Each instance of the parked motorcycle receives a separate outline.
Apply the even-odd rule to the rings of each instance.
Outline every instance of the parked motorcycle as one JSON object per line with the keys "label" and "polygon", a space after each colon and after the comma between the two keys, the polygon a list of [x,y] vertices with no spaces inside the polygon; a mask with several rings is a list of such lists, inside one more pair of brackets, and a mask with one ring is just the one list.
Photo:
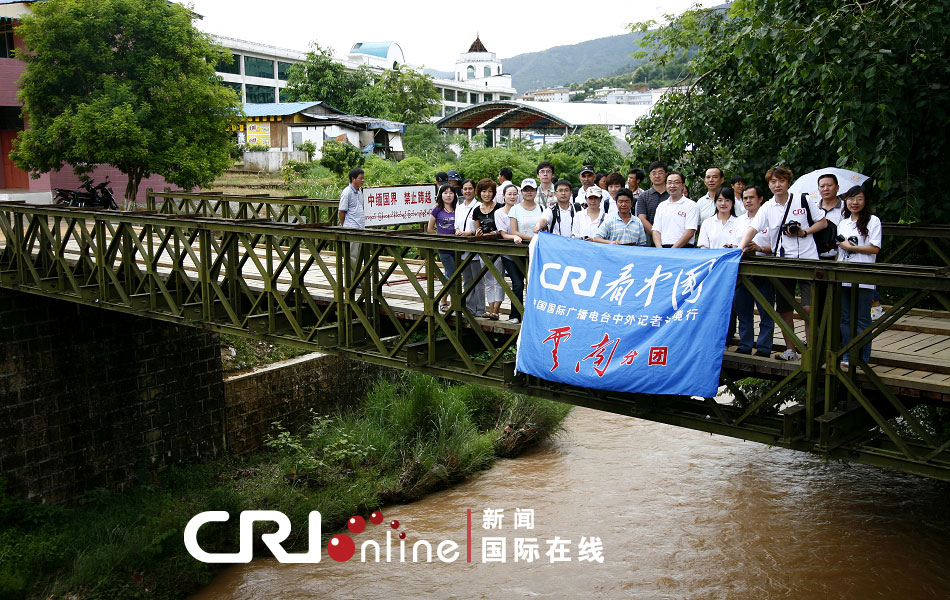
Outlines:
{"label": "parked motorcycle", "polygon": [[112,190],[109,186],[108,176],[105,181],[97,185],[93,185],[92,180],[85,182],[81,185],[83,191],[58,188],[54,188],[54,204],[66,205],[75,207],[104,208],[112,210],[118,210],[118,206],[115,200]]}

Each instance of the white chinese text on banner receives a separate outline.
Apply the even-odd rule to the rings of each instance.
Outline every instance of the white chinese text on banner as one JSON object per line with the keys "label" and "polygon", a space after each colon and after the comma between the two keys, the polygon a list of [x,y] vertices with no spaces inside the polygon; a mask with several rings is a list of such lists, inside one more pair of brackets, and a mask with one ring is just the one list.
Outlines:
{"label": "white chinese text on banner", "polygon": [[717,393],[723,352],[741,254],[738,249],[663,249],[599,244],[542,233],[535,237],[530,263],[524,317],[518,345],[517,371],[549,380],[578,386],[624,392],[712,397]]}

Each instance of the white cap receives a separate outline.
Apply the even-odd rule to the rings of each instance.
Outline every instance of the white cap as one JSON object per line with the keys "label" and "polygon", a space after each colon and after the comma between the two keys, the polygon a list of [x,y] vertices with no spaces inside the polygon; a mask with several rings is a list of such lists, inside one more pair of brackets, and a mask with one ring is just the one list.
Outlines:
{"label": "white cap", "polygon": [[591,185],[591,186],[587,188],[585,197],[589,198],[593,196],[603,197],[603,191],[600,187],[595,185]]}

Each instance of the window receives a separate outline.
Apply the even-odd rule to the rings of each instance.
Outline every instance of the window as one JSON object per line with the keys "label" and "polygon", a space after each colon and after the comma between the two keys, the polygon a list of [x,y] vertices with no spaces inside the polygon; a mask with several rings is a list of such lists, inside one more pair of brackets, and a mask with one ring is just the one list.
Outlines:
{"label": "window", "polygon": [[451,115],[456,113],[458,109],[454,106],[446,106],[445,109],[446,116]]}
{"label": "window", "polygon": [[493,100],[493,95],[490,93],[485,93],[484,96],[484,101],[488,102]]}
{"label": "window", "polygon": [[222,85],[232,89],[237,93],[239,101],[241,100],[242,92],[242,84],[237,82],[231,82],[221,81]]}
{"label": "window", "polygon": [[455,101],[456,99],[456,95],[455,90],[445,89],[444,93],[444,97],[446,101]]}
{"label": "window", "polygon": [[237,54],[231,54],[232,60],[230,64],[225,64],[223,60],[218,62],[215,68],[216,72],[232,74],[240,74],[241,60],[241,56]]}
{"label": "window", "polygon": [[13,27],[11,19],[4,19],[0,24],[0,58],[14,58],[14,50]]}
{"label": "window", "polygon": [[255,57],[245,56],[245,76],[250,76],[274,79],[274,61]]}
{"label": "window", "polygon": [[499,97],[499,100],[510,100],[510,96],[505,96],[503,95]]}
{"label": "window", "polygon": [[472,104],[476,104],[479,102],[478,98],[478,94],[474,93],[470,93],[470,101]]}
{"label": "window", "polygon": [[250,84],[246,84],[246,102],[251,103],[275,103],[275,88],[270,86],[262,86]]}
{"label": "window", "polygon": [[486,65],[483,70],[484,76],[485,77],[490,77],[491,75],[491,67]]}
{"label": "window", "polygon": [[277,63],[277,73],[278,79],[284,81],[288,80],[289,76],[289,71],[292,63],[288,63],[279,61]]}
{"label": "window", "polygon": [[467,68],[467,79],[474,79],[475,77],[475,67],[471,65],[470,64]]}

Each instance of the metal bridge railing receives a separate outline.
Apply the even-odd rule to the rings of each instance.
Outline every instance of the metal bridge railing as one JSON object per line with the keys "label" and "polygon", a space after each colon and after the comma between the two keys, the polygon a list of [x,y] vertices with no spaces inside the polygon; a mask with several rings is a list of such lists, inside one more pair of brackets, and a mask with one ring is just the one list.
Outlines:
{"label": "metal bridge railing", "polygon": [[[479,260],[475,280],[495,280],[515,309],[523,308],[495,259],[509,255],[527,272],[527,247],[497,241],[483,242],[402,230],[351,230],[305,221],[308,213],[280,213],[289,223],[255,218],[202,216],[226,209],[207,198],[190,198],[199,211],[180,215],[154,212],[122,213],[0,202],[0,286],[121,311],[324,350],[380,364],[519,391],[712,432],[950,479],[948,442],[921,420],[916,408],[923,405],[946,407],[950,386],[928,386],[914,395],[893,384],[855,356],[848,371],[838,367],[842,354],[879,338],[917,306],[950,308],[950,267],[758,259],[743,261],[737,282],[763,301],[751,277],[770,277],[779,293],[791,299],[808,339],[783,322],[767,302],[765,307],[803,355],[799,364],[724,352],[723,381],[739,401],[728,405],[708,399],[620,394],[565,386],[513,373],[518,324],[475,317],[465,305],[475,286],[462,285],[462,268]],[[843,283],[876,283],[901,292],[884,318],[842,346],[838,323]],[[745,397],[736,381],[751,375],[776,380],[769,391],[757,398]],[[812,281],[812,311],[805,311],[787,284],[799,280]],[[455,251],[459,267],[447,277],[439,270],[437,250]],[[443,314],[438,305],[447,296],[451,309]],[[802,385],[805,397],[790,397]]]}

